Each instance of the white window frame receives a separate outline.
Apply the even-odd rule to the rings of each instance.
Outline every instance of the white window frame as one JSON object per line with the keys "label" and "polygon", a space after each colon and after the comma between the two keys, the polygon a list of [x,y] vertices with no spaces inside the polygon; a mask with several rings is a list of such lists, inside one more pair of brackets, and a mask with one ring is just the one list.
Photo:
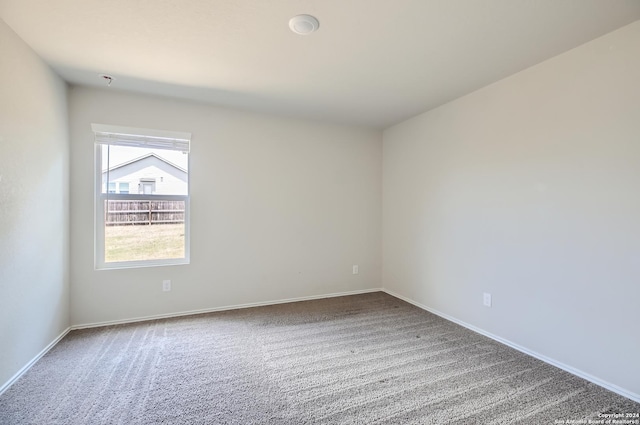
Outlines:
{"label": "white window frame", "polygon": [[[182,265],[190,263],[190,217],[189,213],[190,197],[190,171],[187,174],[187,195],[146,195],[138,193],[131,193],[131,184],[129,194],[113,193],[108,193],[108,181],[106,193],[103,193],[102,172],[102,146],[106,144],[120,146],[156,147],[161,149],[176,150],[189,152],[190,147],[191,133],[125,127],[100,124],[92,124],[92,129],[95,135],[95,174],[94,221],[95,233],[94,254],[96,270]],[[185,254],[183,258],[110,262],[105,262],[105,205],[107,200],[135,200],[139,198],[184,201],[185,206],[184,221]],[[187,169],[190,170],[190,158],[189,154]]]}

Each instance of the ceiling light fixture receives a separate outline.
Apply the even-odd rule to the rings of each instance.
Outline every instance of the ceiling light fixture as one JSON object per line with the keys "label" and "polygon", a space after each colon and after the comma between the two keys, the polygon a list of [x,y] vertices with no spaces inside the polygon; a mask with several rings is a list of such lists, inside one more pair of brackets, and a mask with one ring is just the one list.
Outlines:
{"label": "ceiling light fixture", "polygon": [[311,33],[316,31],[319,27],[319,21],[314,17],[310,15],[302,14],[294,17],[290,19],[289,24],[290,29],[295,33],[301,35],[307,35]]}

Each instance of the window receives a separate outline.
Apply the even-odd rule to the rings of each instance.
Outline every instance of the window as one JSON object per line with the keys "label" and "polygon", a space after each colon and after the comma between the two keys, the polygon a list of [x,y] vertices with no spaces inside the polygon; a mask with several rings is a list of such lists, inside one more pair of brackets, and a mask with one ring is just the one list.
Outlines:
{"label": "window", "polygon": [[96,268],[101,269],[179,264],[189,264],[189,156],[190,134],[119,127],[93,124],[96,147],[96,199],[95,260]]}

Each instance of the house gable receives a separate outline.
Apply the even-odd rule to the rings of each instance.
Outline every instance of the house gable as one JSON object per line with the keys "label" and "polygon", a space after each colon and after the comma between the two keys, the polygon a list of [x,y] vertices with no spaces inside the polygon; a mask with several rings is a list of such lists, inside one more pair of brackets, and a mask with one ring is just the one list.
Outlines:
{"label": "house gable", "polygon": [[109,182],[116,183],[116,191],[120,192],[120,183],[128,184],[128,189],[129,193],[143,193],[143,183],[153,183],[153,194],[162,194],[183,195],[187,194],[188,173],[183,169],[168,161],[154,154],[149,154],[140,158],[112,167],[108,170],[103,171],[102,176],[103,187],[107,181],[107,173]]}

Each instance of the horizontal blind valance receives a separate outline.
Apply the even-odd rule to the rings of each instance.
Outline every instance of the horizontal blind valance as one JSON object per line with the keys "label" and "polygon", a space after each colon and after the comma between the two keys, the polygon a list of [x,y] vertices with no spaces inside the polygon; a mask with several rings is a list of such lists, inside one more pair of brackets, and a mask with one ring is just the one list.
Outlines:
{"label": "horizontal blind valance", "polygon": [[189,152],[190,142],[190,134],[155,130],[131,129],[120,127],[93,124],[92,126],[95,136],[95,143],[100,144],[161,149]]}

